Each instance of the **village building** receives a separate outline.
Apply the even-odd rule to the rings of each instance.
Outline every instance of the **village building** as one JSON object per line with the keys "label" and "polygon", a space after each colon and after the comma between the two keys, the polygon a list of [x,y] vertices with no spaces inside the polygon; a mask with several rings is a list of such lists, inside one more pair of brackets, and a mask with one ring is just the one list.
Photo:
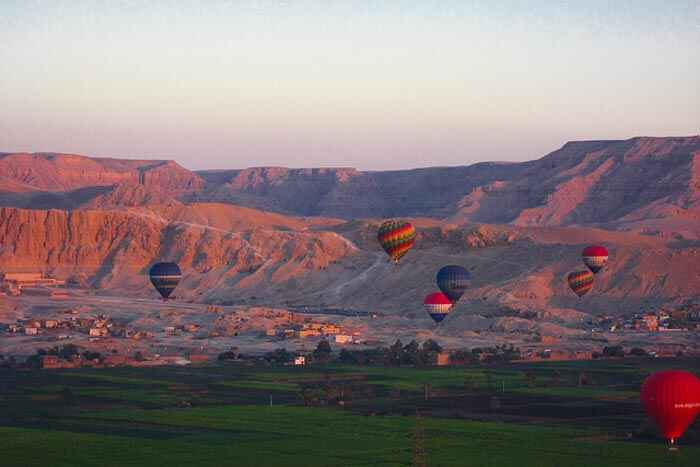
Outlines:
{"label": "village building", "polygon": [[449,352],[441,352],[437,354],[436,363],[437,366],[446,366],[450,364]]}
{"label": "village building", "polygon": [[62,366],[58,356],[54,355],[45,355],[40,358],[40,366],[45,369],[52,368],[61,368]]}
{"label": "village building", "polygon": [[0,279],[4,285],[17,287],[21,289],[25,287],[50,287],[60,285],[65,285],[65,281],[53,279],[54,278],[45,278],[41,272],[17,272],[13,273],[7,272],[0,275]]}
{"label": "village building", "polygon": [[40,320],[29,320],[25,322],[25,327],[28,327],[41,328],[42,325]]}
{"label": "village building", "polygon": [[297,366],[301,366],[305,365],[306,361],[305,356],[296,356],[294,360],[294,365]]}
{"label": "village building", "polygon": [[97,328],[101,328],[106,327],[110,324],[108,319],[103,317],[100,317],[94,321],[93,327]]}
{"label": "village building", "polygon": [[647,330],[651,332],[655,332],[658,331],[659,325],[658,319],[656,315],[654,314],[649,313],[644,316],[643,321]]}
{"label": "village building", "polygon": [[313,337],[320,336],[321,332],[317,329],[303,329],[299,331],[298,332],[298,336],[301,338]]}
{"label": "village building", "polygon": [[335,334],[334,339],[337,344],[345,344],[352,343],[353,341],[353,337],[349,335],[341,334]]}
{"label": "village building", "polygon": [[332,324],[326,324],[321,326],[320,330],[322,334],[327,335],[333,335],[340,334],[342,331],[340,327],[336,325]]}
{"label": "village building", "polygon": [[547,335],[543,335],[541,338],[541,343],[545,345],[549,345],[559,343],[561,339],[554,336]]}
{"label": "village building", "polygon": [[103,327],[97,328],[98,327],[94,327],[89,329],[89,336],[92,337],[106,337],[108,334],[108,329]]}

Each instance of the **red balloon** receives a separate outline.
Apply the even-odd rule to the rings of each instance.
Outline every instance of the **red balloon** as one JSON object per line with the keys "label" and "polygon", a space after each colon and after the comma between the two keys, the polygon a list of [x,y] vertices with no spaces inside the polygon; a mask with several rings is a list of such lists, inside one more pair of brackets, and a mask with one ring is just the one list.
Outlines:
{"label": "red balloon", "polygon": [[448,315],[454,305],[447,296],[440,292],[435,292],[426,296],[424,300],[424,307],[433,320],[439,323]]}
{"label": "red balloon", "polygon": [[583,262],[595,275],[604,267],[608,260],[609,255],[608,251],[605,247],[597,245],[592,245],[585,248],[582,253]]}
{"label": "red balloon", "polygon": [[591,245],[583,249],[582,256],[609,256],[608,250],[604,247],[599,245]]}
{"label": "red balloon", "polygon": [[678,370],[669,370],[655,373],[647,378],[641,387],[641,401],[647,413],[655,422],[661,434],[673,444],[686,430],[700,412],[700,379],[692,373]]}

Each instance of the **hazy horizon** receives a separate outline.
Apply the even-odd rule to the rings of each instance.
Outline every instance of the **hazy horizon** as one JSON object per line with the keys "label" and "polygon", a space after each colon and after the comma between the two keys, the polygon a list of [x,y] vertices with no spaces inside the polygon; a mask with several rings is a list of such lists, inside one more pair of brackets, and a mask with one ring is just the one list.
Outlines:
{"label": "hazy horizon", "polygon": [[194,2],[33,2],[7,1],[0,4],[0,61],[7,71],[0,76],[0,151],[61,152],[103,157],[172,159],[193,170],[273,166],[300,167],[353,167],[363,170],[387,170],[462,165],[485,161],[514,162],[538,158],[572,140],[626,139],[636,136],[686,136],[700,133],[700,47],[700,2],[678,0],[670,2],[592,2],[571,4],[500,2],[399,2],[392,4],[325,2],[211,2],[204,7]]}

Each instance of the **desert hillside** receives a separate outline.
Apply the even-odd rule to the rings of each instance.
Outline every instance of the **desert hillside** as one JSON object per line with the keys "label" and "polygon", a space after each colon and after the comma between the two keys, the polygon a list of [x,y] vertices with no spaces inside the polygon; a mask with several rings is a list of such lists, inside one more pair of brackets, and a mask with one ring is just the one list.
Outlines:
{"label": "desert hillside", "polygon": [[[158,260],[177,260],[185,274],[177,295],[181,300],[228,305],[256,305],[314,309],[333,308],[382,313],[420,322],[428,320],[421,307],[423,296],[435,290],[435,272],[444,264],[462,264],[473,274],[472,285],[442,329],[447,333],[486,328],[506,331],[533,332],[546,323],[571,328],[598,313],[627,313],[684,298],[697,297],[700,289],[700,245],[630,232],[616,232],[584,227],[537,227],[505,225],[439,223],[429,219],[411,219],[418,227],[418,245],[397,265],[391,264],[376,243],[377,221],[342,221],[318,218],[308,224],[302,219],[229,206],[191,204],[185,207],[163,207],[159,209],[51,211],[0,208],[0,260],[7,271],[42,270],[58,278],[86,282],[99,293],[156,298],[146,276],[149,265]],[[569,271],[581,269],[580,250],[588,243],[604,243],[611,252],[610,266],[597,278],[594,290],[581,300],[571,293],[563,279]]]}

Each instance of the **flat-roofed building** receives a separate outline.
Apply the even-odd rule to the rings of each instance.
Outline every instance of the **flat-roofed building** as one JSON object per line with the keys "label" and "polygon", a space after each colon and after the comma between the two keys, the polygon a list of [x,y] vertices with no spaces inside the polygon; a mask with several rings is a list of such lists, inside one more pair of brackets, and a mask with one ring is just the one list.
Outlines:
{"label": "flat-roofed building", "polygon": [[92,337],[106,337],[108,334],[108,329],[106,328],[91,328],[89,331],[89,336]]}
{"label": "flat-roofed building", "polygon": [[42,273],[38,272],[17,272],[15,273],[5,273],[2,275],[2,279],[7,282],[28,283],[36,283],[42,281],[43,277]]}
{"label": "flat-roofed building", "polygon": [[66,281],[43,277],[45,276],[40,272],[5,272],[1,277],[3,283],[20,287],[43,286],[49,286],[64,285]]}
{"label": "flat-roofed building", "polygon": [[449,360],[449,353],[447,352],[441,352],[437,354],[436,363],[437,366],[444,366],[449,365],[450,361]]}
{"label": "flat-roofed building", "polygon": [[340,334],[336,334],[334,337],[336,343],[341,344],[353,343],[352,342],[353,338],[349,335]]}

